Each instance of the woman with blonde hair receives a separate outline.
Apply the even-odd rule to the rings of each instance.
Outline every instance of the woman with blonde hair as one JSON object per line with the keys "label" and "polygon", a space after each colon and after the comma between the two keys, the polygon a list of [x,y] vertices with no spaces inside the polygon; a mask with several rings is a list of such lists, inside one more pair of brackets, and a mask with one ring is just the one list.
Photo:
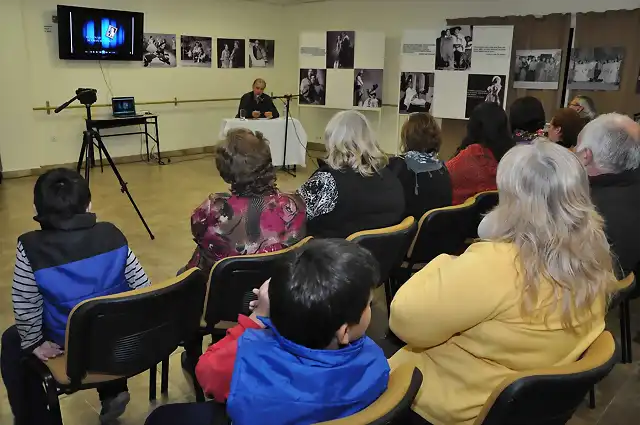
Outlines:
{"label": "woman with blonde hair", "polygon": [[591,201],[587,174],[575,155],[566,149],[543,139],[528,145],[519,145],[505,154],[498,168],[499,205],[484,219],[478,232],[485,241],[473,244],[462,256],[440,255],[399,288],[391,306],[390,326],[394,333],[408,344],[390,359],[392,368],[406,361],[416,361],[426,378],[412,408],[421,417],[434,424],[472,424],[491,393],[505,377],[522,371],[562,365],[576,361],[604,329],[604,318],[608,296],[615,282],[609,245],[603,230],[603,221]]}
{"label": "woman with blonde hair", "polygon": [[397,177],[387,168],[388,158],[379,148],[375,135],[368,120],[359,112],[351,110],[337,113],[329,122],[325,131],[325,139],[327,155],[319,168],[302,186],[298,191],[306,205],[308,235],[319,237],[344,238],[355,232],[398,224],[403,219],[404,205],[403,189]]}

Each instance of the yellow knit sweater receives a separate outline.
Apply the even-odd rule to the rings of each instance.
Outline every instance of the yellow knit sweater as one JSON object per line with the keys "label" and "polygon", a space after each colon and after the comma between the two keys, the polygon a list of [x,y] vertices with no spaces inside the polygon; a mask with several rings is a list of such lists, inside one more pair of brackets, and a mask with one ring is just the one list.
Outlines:
{"label": "yellow knit sweater", "polygon": [[[592,306],[590,317],[574,324],[574,332],[562,328],[560,314],[556,312],[548,316],[547,321],[524,318],[520,311],[521,289],[514,244],[482,242],[472,245],[460,258],[441,254],[404,284],[395,296],[391,307],[390,326],[394,333],[409,345],[390,358],[391,369],[406,361],[416,361],[423,374],[424,380],[412,409],[435,425],[472,424],[493,389],[509,374],[533,369],[566,364],[575,361],[604,329],[605,302],[601,300]],[[541,286],[541,298],[548,296],[552,288],[549,284]]]}

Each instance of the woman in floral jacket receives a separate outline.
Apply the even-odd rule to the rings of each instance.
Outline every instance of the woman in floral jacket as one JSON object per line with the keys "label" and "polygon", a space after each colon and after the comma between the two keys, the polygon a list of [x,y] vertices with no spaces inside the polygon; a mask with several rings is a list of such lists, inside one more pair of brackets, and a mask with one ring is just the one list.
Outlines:
{"label": "woman in floral jacket", "polygon": [[197,246],[186,268],[198,267],[208,273],[215,262],[226,257],[277,251],[292,245],[306,236],[305,222],[306,218],[305,204],[298,195],[279,192],[276,186],[276,177],[268,143],[260,132],[254,133],[246,129],[230,130],[227,136],[216,148],[216,165],[221,176],[230,186],[230,193],[221,193],[211,194],[193,213],[191,219],[192,233]]}

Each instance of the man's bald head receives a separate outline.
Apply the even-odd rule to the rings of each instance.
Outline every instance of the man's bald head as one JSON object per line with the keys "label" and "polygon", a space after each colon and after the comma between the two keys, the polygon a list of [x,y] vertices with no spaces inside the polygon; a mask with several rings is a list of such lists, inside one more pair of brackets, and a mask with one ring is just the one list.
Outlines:
{"label": "man's bald head", "polygon": [[595,175],[609,173],[619,173],[629,170],[640,168],[640,125],[625,115],[614,113],[601,115],[587,124],[580,134],[576,151],[590,175]]}

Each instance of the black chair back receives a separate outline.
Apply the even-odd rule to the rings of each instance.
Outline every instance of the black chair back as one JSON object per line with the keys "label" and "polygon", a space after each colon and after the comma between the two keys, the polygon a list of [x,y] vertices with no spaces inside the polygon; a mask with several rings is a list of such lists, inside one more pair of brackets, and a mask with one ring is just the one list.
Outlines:
{"label": "black chair back", "polygon": [[95,298],[82,302],[73,309],[68,320],[66,336],[67,373],[72,385],[77,385],[88,372],[108,375],[133,376],[146,370],[167,358],[179,346],[180,342],[197,331],[201,317],[207,277],[198,269],[194,268],[166,282],[140,289],[119,294]]}
{"label": "black chair back", "polygon": [[441,254],[460,255],[467,246],[465,242],[469,236],[475,212],[475,206],[472,198],[463,204],[431,210],[424,214],[419,221],[417,235],[409,250],[407,257],[410,268],[415,264],[425,264]]}
{"label": "black chair back", "polygon": [[236,322],[239,314],[250,315],[249,303],[256,298],[252,290],[259,287],[272,276],[274,269],[283,261],[287,259],[291,252],[300,247],[312,238],[308,237],[288,248],[279,251],[261,254],[237,256],[223,259],[214,264],[210,276],[207,291],[204,318],[208,329],[212,330],[216,324],[222,321],[229,322]]}
{"label": "black chair back", "polygon": [[393,270],[400,267],[417,230],[417,224],[413,217],[406,217],[400,224],[389,227],[358,232],[347,237],[347,240],[352,241],[368,249],[379,262],[381,279],[381,282],[387,282]]}
{"label": "black chair back", "polygon": [[594,385],[608,375],[618,360],[618,354],[614,338],[609,332],[604,331],[578,361],[568,365],[520,374],[506,379],[493,393],[473,425],[565,425]]}
{"label": "black chair back", "polygon": [[475,208],[473,220],[470,229],[470,233],[469,237],[476,240],[478,237],[477,229],[485,215],[488,213],[498,205],[499,199],[498,191],[486,191],[473,196]]}

